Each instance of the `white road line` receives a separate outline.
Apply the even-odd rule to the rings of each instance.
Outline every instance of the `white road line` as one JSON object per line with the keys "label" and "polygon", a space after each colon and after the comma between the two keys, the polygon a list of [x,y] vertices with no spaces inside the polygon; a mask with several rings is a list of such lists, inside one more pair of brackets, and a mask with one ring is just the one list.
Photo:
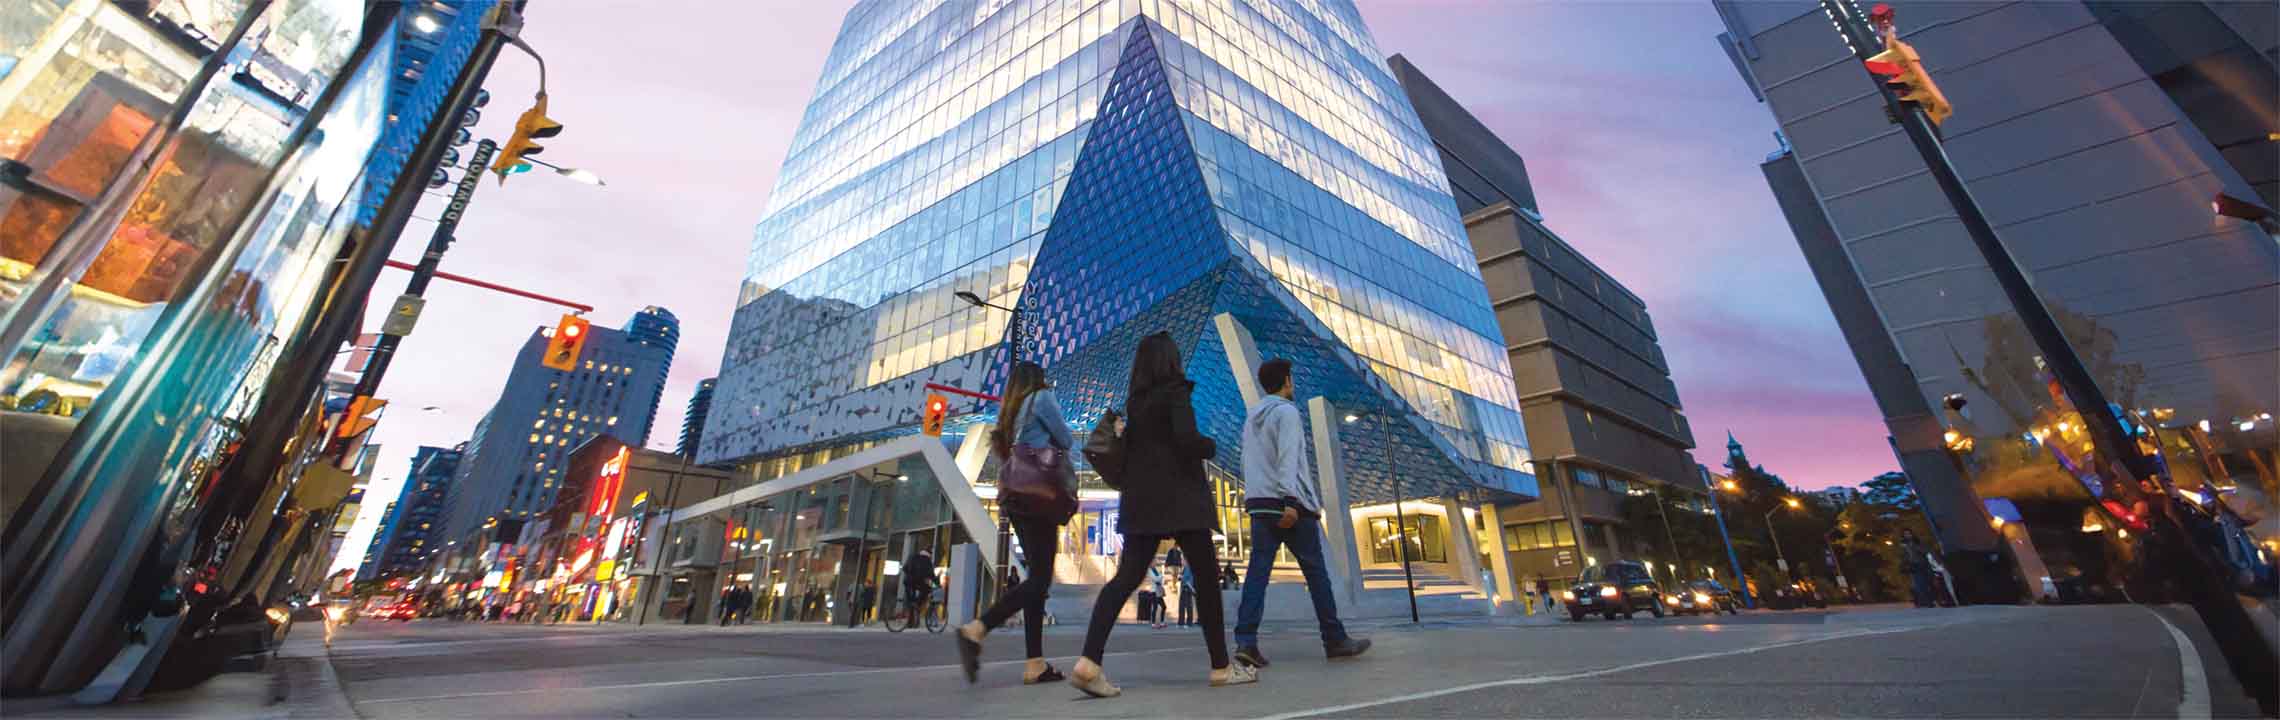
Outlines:
{"label": "white road line", "polygon": [[1255,720],[1290,720],[1351,711],[1471,692],[1490,688],[1535,685],[1587,678],[1665,665],[1754,653],[1769,650],[1857,637],[1887,634],[1954,625],[1961,620],[1920,626],[1839,632],[1802,639],[1753,646],[1730,650],[1661,659],[1593,670],[1553,675],[1532,676],[1485,682],[1345,704],[1263,716]]}
{"label": "white road line", "polygon": [[[384,698],[360,700],[356,704],[400,703],[469,698],[558,693],[569,691],[610,690],[683,686],[709,684],[790,679],[909,673],[958,669],[958,664],[826,671],[633,683],[475,692],[413,697]],[[1170,652],[1195,651],[1194,647],[1175,647],[1141,651],[1108,653],[1103,657],[1137,656]],[[1026,660],[1006,660],[983,663],[984,667],[1024,663]],[[1074,658],[1056,658],[1064,661]]]}
{"label": "white road line", "polygon": [[2211,717],[2211,708],[2207,677],[2196,647],[2181,630],[2158,612],[2147,606],[2146,611],[2153,615],[2169,633],[2178,652],[2182,683],[2181,696],[2177,708],[2177,717],[2181,720],[2203,720]]}

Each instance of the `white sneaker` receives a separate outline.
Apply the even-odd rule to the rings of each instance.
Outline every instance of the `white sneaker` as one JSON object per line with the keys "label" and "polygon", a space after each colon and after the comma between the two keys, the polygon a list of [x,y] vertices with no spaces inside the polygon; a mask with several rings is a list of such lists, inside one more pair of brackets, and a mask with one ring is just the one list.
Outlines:
{"label": "white sneaker", "polygon": [[1210,685],[1216,687],[1256,683],[1258,679],[1258,670],[1248,664],[1231,662],[1227,668],[1212,670],[1210,674]]}

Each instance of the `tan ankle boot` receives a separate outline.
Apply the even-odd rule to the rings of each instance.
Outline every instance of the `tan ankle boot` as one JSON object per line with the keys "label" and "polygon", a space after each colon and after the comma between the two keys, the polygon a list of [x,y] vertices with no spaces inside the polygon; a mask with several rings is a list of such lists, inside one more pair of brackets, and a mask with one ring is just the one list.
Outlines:
{"label": "tan ankle boot", "polygon": [[1091,660],[1082,657],[1076,664],[1069,676],[1070,684],[1089,695],[1098,698],[1106,698],[1115,697],[1121,694],[1121,689],[1108,681],[1102,668]]}

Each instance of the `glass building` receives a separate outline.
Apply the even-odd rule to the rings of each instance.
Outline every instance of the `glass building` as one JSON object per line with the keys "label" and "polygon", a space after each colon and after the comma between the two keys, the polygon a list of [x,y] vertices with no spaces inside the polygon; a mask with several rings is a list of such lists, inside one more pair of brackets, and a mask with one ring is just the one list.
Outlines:
{"label": "glass building", "polygon": [[[1168,330],[1184,350],[1203,429],[1221,445],[1215,464],[1230,538],[1240,544],[1239,425],[1245,406],[1219,323],[1232,318],[1262,356],[1296,360],[1300,397],[1324,396],[1341,416],[1360,420],[1338,451],[1354,506],[1425,495],[1517,500],[1537,493],[1504,345],[1445,178],[1420,122],[1349,2],[1098,0],[1082,2],[863,2],[849,12],[755,234],[699,462],[738,464],[747,483],[777,478],[917,430],[928,383],[993,393],[1002,375],[1011,313],[959,302],[961,291],[1021,312],[1022,357],[1045,365],[1079,431],[1121,404],[1131,356],[1141,336]],[[1098,493],[1075,533],[1109,542],[1114,495]],[[951,429],[987,420],[992,404],[955,404]]]}

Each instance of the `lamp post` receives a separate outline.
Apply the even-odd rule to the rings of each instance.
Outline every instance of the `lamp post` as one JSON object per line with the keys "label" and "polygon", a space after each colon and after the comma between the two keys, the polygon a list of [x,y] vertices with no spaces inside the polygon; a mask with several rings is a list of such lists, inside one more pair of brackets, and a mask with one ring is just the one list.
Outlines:
{"label": "lamp post", "polygon": [[1801,502],[1795,497],[1784,497],[1782,505],[1777,505],[1766,513],[1765,520],[1769,536],[1777,553],[1777,561],[1783,573],[1793,578],[1794,574],[1787,562],[1772,522],[1772,516],[1785,508],[1796,508],[1801,507]]}
{"label": "lamp post", "polygon": [[[1387,472],[1394,490],[1397,527],[1397,540],[1407,596],[1413,623],[1421,622],[1416,597],[1409,547],[1410,537],[1407,529],[1405,512],[1403,508],[1404,500],[1403,480],[1395,465],[1393,429],[1391,417],[1383,413],[1371,412],[1372,417],[1379,421],[1384,444]],[[1363,415],[1350,412],[1343,417],[1345,423],[1352,424],[1359,421]]]}
{"label": "lamp post", "polygon": [[1703,476],[1714,517],[1729,560],[1730,566],[1735,575],[1736,588],[1740,593],[1744,604],[1754,609],[1756,604],[1749,591],[1744,572],[1732,544],[1726,525],[1723,520],[1722,509],[1717,496],[1722,492],[1736,492],[1739,488],[1738,484],[1731,480],[1726,480],[1714,486],[1710,484],[1707,468],[1698,465],[1698,470]]}
{"label": "lamp post", "polygon": [[[1019,362],[1018,358],[1022,345],[1023,311],[1015,307],[1003,306],[988,302],[971,291],[956,291],[953,296],[975,307],[1000,310],[1009,314],[1009,322],[1005,338],[1007,362],[1007,379],[1009,383],[1012,372]],[[1011,535],[1010,521],[1000,505],[997,538],[998,577],[1002,579],[1007,569],[1005,565],[1009,562]],[[1001,581],[992,585],[1003,585]]]}
{"label": "lamp post", "polygon": [[[1631,489],[1627,494],[1637,497],[1653,497],[1656,510],[1665,531],[1667,548],[1673,557],[1670,559],[1677,559],[1680,554],[1675,541],[1659,489],[1652,487]],[[1666,566],[1670,569],[1671,578],[1674,585],[1679,582],[1675,563],[1666,562]]]}

